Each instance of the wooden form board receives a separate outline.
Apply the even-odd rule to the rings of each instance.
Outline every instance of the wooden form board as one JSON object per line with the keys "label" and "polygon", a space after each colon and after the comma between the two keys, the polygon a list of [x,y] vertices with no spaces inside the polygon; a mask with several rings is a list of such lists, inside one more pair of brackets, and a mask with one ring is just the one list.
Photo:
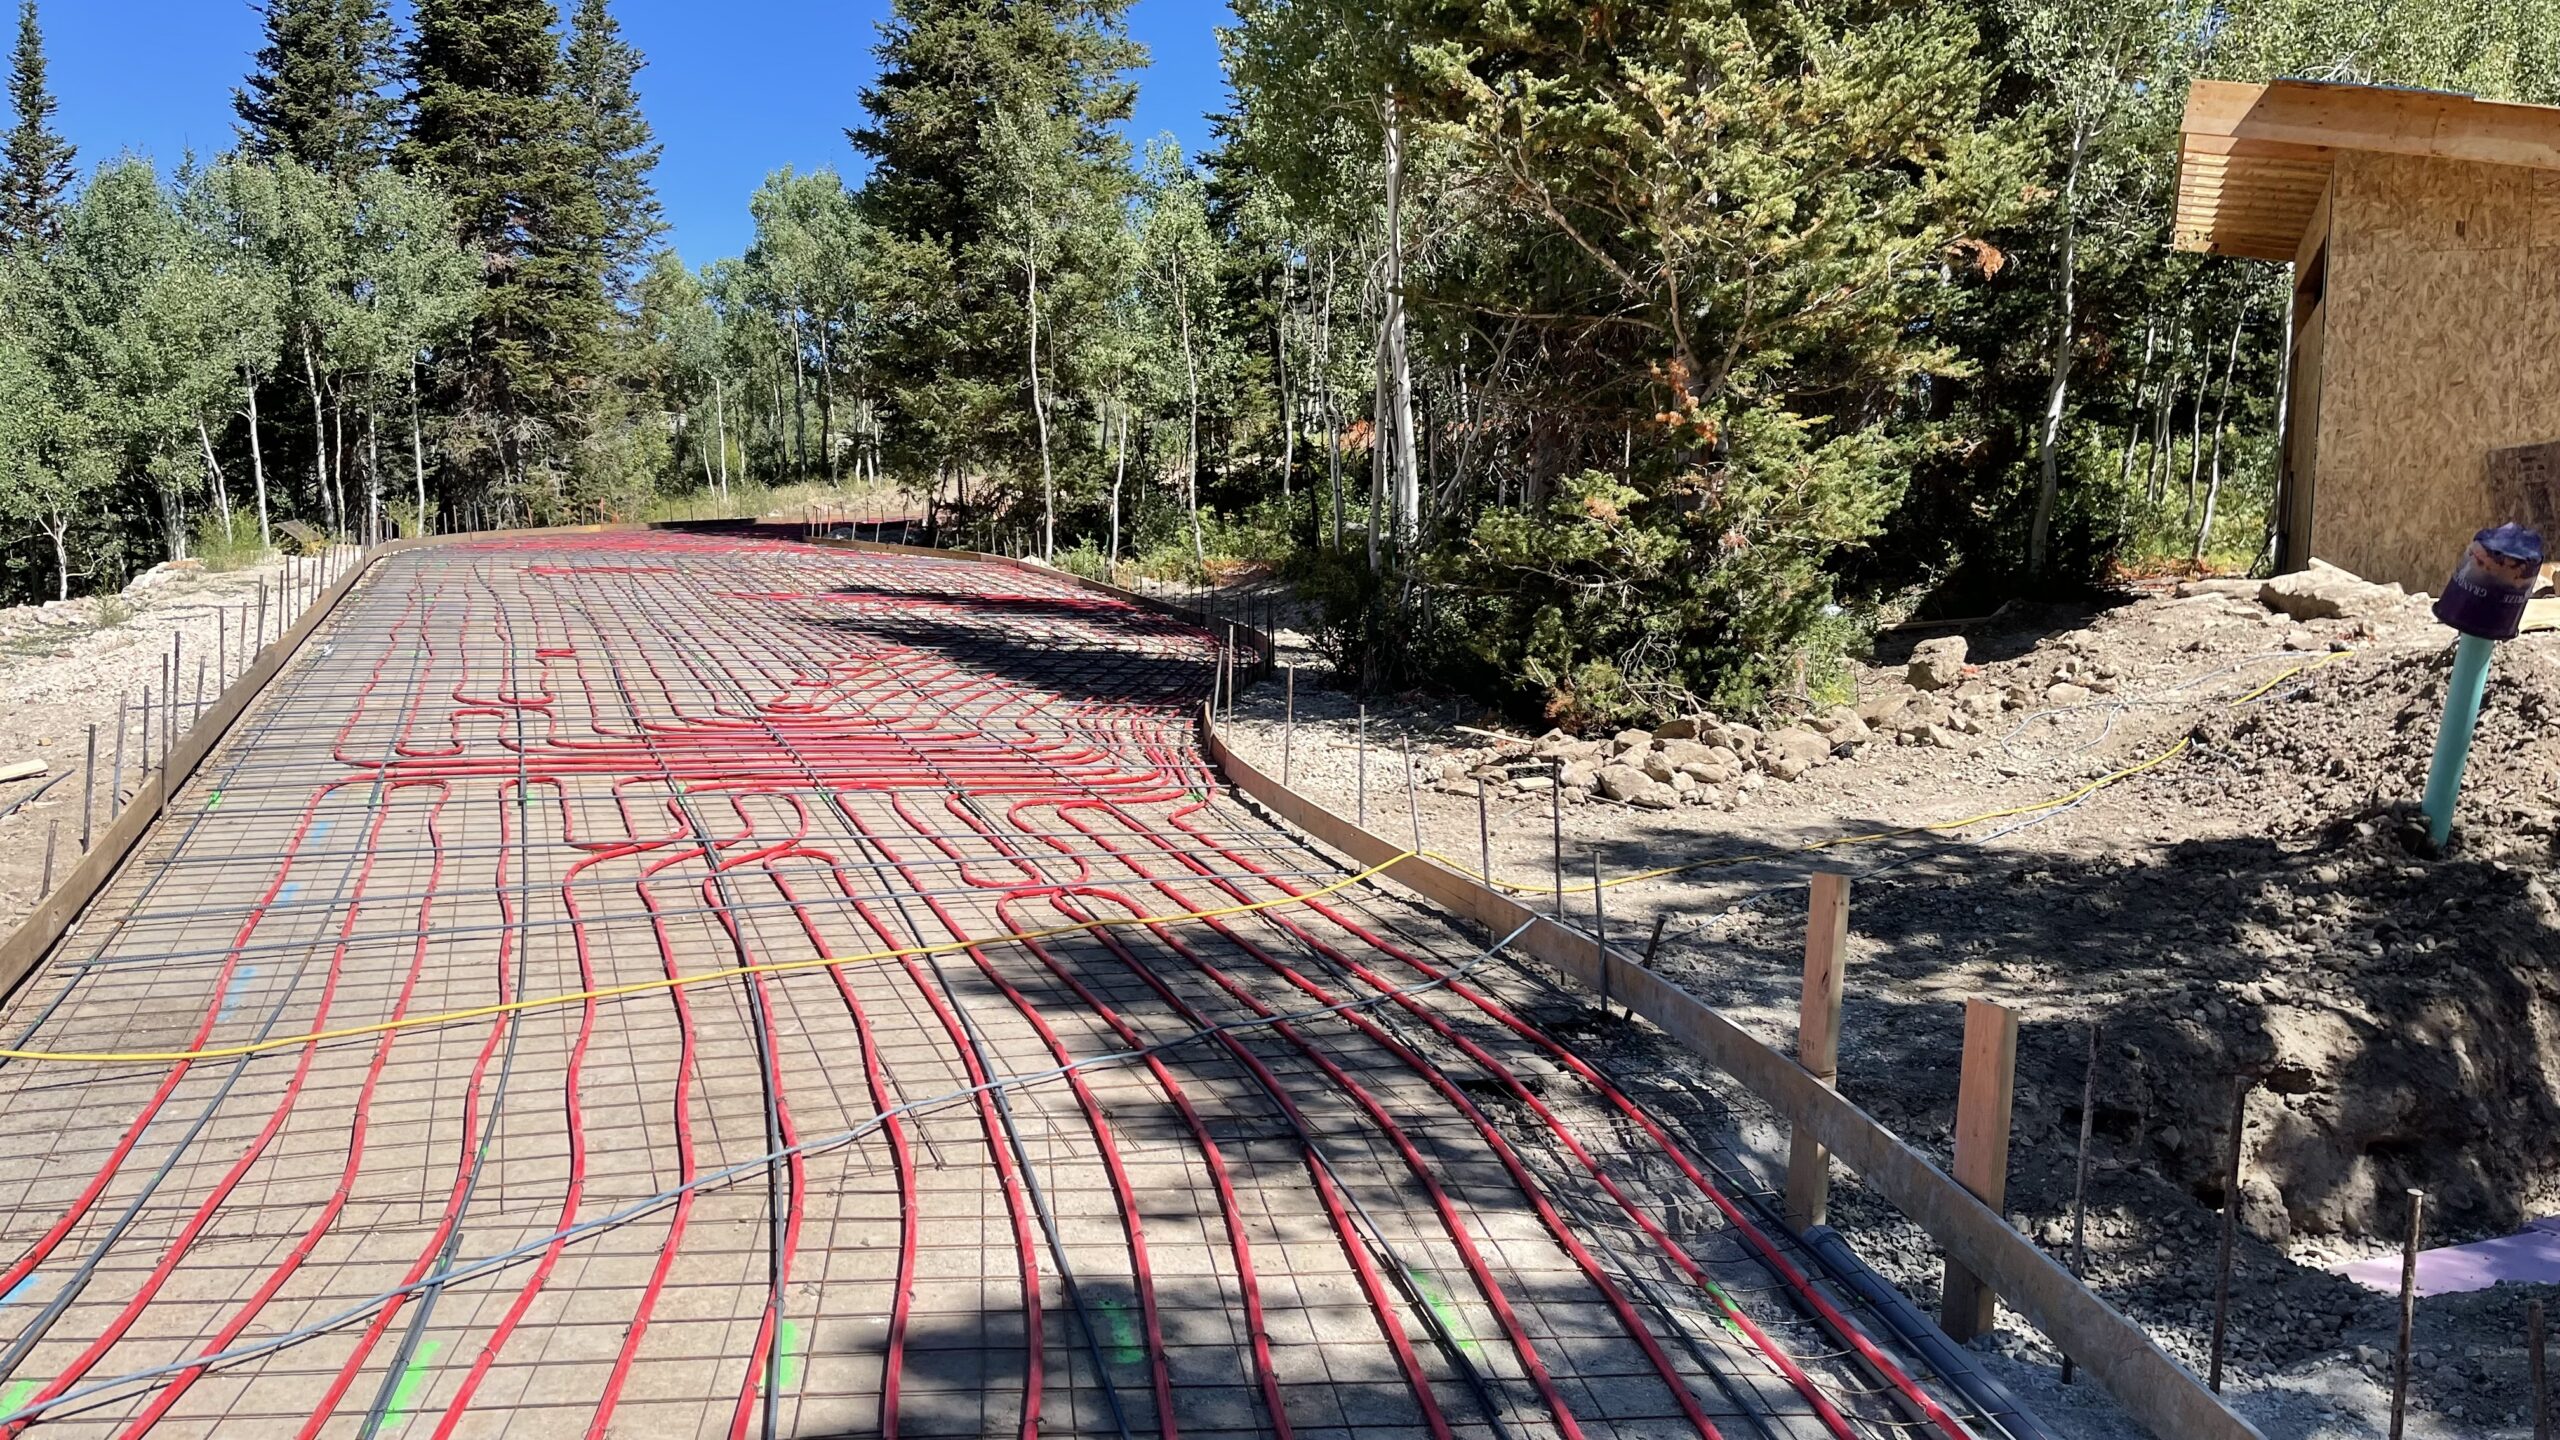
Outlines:
{"label": "wooden form board", "polygon": [[[1846,875],[1819,871],[1810,880],[1796,1060],[1808,1073],[1826,1086],[1836,1086],[1842,1001],[1844,993],[1850,882]],[[1786,1187],[1786,1212],[1789,1223],[1800,1230],[1827,1222],[1830,1158],[1827,1150],[1810,1133],[1791,1134]]]}
{"label": "wooden form board", "polygon": [[[1987,1000],[1973,999],[1966,1004],[1954,1157],[1955,1180],[1993,1211],[2004,1210],[2012,1125],[2018,1024],[2015,1012]],[[1998,1294],[1952,1256],[1947,1262],[1942,1293],[1942,1329],[1961,1344],[1993,1329]]]}

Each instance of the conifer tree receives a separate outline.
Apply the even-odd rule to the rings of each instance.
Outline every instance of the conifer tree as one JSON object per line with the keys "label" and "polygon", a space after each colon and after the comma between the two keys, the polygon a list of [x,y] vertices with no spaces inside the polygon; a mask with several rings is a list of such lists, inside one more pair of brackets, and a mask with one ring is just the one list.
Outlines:
{"label": "conifer tree", "polygon": [[233,98],[246,150],[262,160],[290,158],[319,173],[344,179],[381,164],[389,152],[398,102],[390,87],[396,58],[392,24],[381,0],[268,0],[263,11],[265,43],[256,56],[257,69]]}
{"label": "conifer tree", "polygon": [[47,244],[59,234],[65,195],[75,177],[74,148],[51,126],[57,105],[47,82],[47,67],[35,0],[21,0],[19,32],[12,60],[9,87],[14,123],[0,152],[0,235],[12,248]]}
{"label": "conifer tree", "polygon": [[460,238],[480,260],[485,290],[473,331],[447,368],[450,451],[478,480],[557,498],[589,381],[600,372],[606,300],[601,283],[602,206],[577,142],[574,108],[565,86],[556,10],[549,0],[420,0],[410,54],[414,115],[400,157],[405,167],[436,184],[453,199]]}
{"label": "conifer tree", "polygon": [[647,62],[639,50],[624,40],[608,0],[581,0],[572,20],[566,55],[565,85],[572,112],[573,134],[602,215],[601,244],[605,286],[617,302],[626,301],[668,228],[651,177],[663,150],[642,110],[635,79]]}

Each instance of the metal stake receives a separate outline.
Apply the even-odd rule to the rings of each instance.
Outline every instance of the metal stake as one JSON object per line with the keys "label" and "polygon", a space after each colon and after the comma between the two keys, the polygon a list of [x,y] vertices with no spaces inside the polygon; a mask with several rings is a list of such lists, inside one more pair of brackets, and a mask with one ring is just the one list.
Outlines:
{"label": "metal stake", "polygon": [[1294,740],[1294,661],[1287,668],[1284,733],[1284,788],[1291,784],[1293,772]]}
{"label": "metal stake", "polygon": [[2406,1191],[2410,1204],[2408,1228],[2404,1249],[2400,1299],[2400,1318],[2394,1364],[2389,1434],[2392,1440],[2403,1440],[2413,1332],[2417,1261],[2421,1245],[2425,1191],[2412,1187]]}
{"label": "metal stake", "polygon": [[1561,925],[1565,917],[1564,900],[1564,863],[1562,847],[1561,804],[1563,766],[1559,762],[1556,778],[1556,784],[1550,789],[1554,888],[1553,918]]}
{"label": "metal stake", "polygon": [[1658,950],[1665,933],[1670,912],[1665,910],[1658,913],[1642,957],[1642,966],[1648,970],[1653,968]]}
{"label": "metal stake", "polygon": [[190,718],[190,728],[201,719],[205,703],[205,694],[207,674],[207,660],[199,654],[199,661],[196,673],[193,708]]}
{"label": "metal stake", "polygon": [[82,823],[80,835],[81,854],[87,854],[92,843],[94,807],[94,783],[97,764],[97,729],[93,722],[87,726],[84,772]]}
{"label": "metal stake", "polygon": [[1366,708],[1364,703],[1359,707],[1356,732],[1357,772],[1357,824],[1365,831],[1367,820],[1367,762],[1365,742],[1366,724]]}
{"label": "metal stake", "polygon": [[1612,1001],[1611,972],[1609,963],[1605,908],[1605,892],[1602,886],[1601,859],[1596,845],[1590,852],[1594,908],[1594,925],[1595,947],[1601,1004],[1605,1015]]}
{"label": "metal stake", "polygon": [[2211,1345],[2209,1388],[2220,1394],[2226,1337],[2231,1275],[2234,1263],[2240,1198],[2240,1176],[2245,1149],[2246,1102],[2251,1082],[2246,1074],[2234,1076],[2230,1150],[2226,1174],[2226,1192],[2217,1266],[2217,1286]]}
{"label": "metal stake", "polygon": [[228,632],[227,612],[225,607],[217,605],[215,609],[217,649],[217,668],[220,685],[227,687],[229,678],[228,659]]}
{"label": "metal stake", "polygon": [[[2084,1077],[2083,1112],[2079,1134],[2072,1223],[2072,1250],[2071,1271],[2075,1279],[2085,1279],[2086,1254],[2085,1237],[2086,1191],[2094,1124],[2094,1096],[2101,1039],[2101,1026],[2094,1021],[2089,1027],[2087,1069]],[[2064,1384],[2073,1383],[2074,1361],[2066,1354],[2062,1360],[2061,1379]]]}
{"label": "metal stake", "polygon": [[153,752],[151,744],[151,718],[154,708],[151,689],[147,684],[143,689],[141,701],[141,735],[137,759],[140,766],[138,785],[146,783],[153,768]]}
{"label": "metal stake", "polygon": [[49,822],[47,842],[43,858],[42,877],[39,895],[50,896],[54,887],[56,849],[59,837],[60,822],[57,816]]}
{"label": "metal stake", "polygon": [[123,805],[122,780],[128,722],[129,695],[119,694],[119,717],[116,729],[113,770],[111,780],[110,822],[120,813]]}
{"label": "metal stake", "polygon": [[256,648],[262,649],[266,644],[267,592],[267,584],[262,578],[258,583],[256,610]]}
{"label": "metal stake", "polygon": [[1491,887],[1493,883],[1490,854],[1488,785],[1485,777],[1480,774],[1476,777],[1476,796],[1478,804],[1480,877],[1486,886]]}
{"label": "metal stake", "polygon": [[1417,776],[1410,745],[1410,738],[1401,740],[1403,754],[1413,853],[1418,857],[1424,851],[1419,810]]}
{"label": "metal stake", "polygon": [[2552,1440],[2545,1349],[2545,1321],[2543,1303],[2538,1300],[2530,1302],[2528,1309],[2528,1368],[2532,1397],[2531,1409],[2535,1440]]}

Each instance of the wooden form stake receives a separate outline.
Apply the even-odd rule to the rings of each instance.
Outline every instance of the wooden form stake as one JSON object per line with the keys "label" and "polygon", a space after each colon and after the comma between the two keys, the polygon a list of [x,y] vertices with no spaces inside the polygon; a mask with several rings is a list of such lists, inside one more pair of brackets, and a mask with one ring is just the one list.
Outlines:
{"label": "wooden form stake", "polygon": [[[1957,1113],[1953,1178],[1993,1211],[2004,1213],[2013,1104],[2017,1024],[2016,1013],[1993,1002],[1976,999],[1967,1003]],[[1946,1263],[1942,1295],[1941,1329],[1960,1345],[1993,1329],[1997,1294],[1952,1259]]]}
{"label": "wooden form stake", "polygon": [[[1844,986],[1850,879],[1846,875],[1824,872],[1812,876],[1809,897],[1797,1046],[1797,1062],[1822,1085],[1836,1089],[1840,1019]],[[1798,1128],[1790,1139],[1786,1194],[1786,1218],[1798,1231],[1827,1221],[1830,1156],[1824,1146]]]}

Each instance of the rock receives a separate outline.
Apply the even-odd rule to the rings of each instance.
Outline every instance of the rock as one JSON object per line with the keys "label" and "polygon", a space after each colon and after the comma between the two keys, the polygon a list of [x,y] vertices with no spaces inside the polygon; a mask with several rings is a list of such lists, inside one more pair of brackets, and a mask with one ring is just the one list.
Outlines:
{"label": "rock", "polygon": [[1717,749],[1695,740],[1675,739],[1661,742],[1656,746],[1658,756],[1674,768],[1693,763],[1707,763],[1714,754],[1719,753]]}
{"label": "rock", "polygon": [[1943,726],[1932,725],[1925,728],[1921,737],[1924,742],[1942,750],[1957,751],[1966,749],[1966,739],[1958,732]]}
{"label": "rock", "polygon": [[1953,685],[1961,678],[1967,652],[1966,641],[1960,636],[1943,636],[1920,642],[1914,649],[1905,677],[1908,684],[1918,690],[1937,690]]}
{"label": "rock", "polygon": [[1690,778],[1699,784],[1709,786],[1721,786],[1731,784],[1740,777],[1739,766],[1734,764],[1688,763],[1679,767],[1679,773]]}
{"label": "rock", "polygon": [[1774,753],[1802,758],[1810,764],[1817,764],[1831,756],[1833,745],[1829,737],[1815,730],[1799,727],[1789,727],[1767,736],[1767,748]]}
{"label": "rock", "polygon": [[1651,748],[1653,737],[1650,731],[1630,729],[1616,733],[1611,742],[1611,747],[1616,754],[1623,755],[1633,752],[1642,752]]}
{"label": "rock", "polygon": [[1893,718],[1909,707],[1917,697],[1917,693],[1907,686],[1897,685],[1861,699],[1855,711],[1859,718],[1871,727],[1888,728]]}
{"label": "rock", "polygon": [[1601,769],[1599,779],[1600,792],[1610,799],[1642,808],[1669,809],[1678,805],[1678,794],[1671,786],[1652,778],[1632,765],[1612,765]]}
{"label": "rock", "polygon": [[1697,789],[1699,783],[1693,776],[1681,771],[1674,771],[1668,782],[1676,793],[1685,797]]}
{"label": "rock", "polygon": [[1590,791],[1598,785],[1601,766],[1593,759],[1580,759],[1567,763],[1561,771],[1560,782],[1568,791],[1583,792]]}
{"label": "rock", "polygon": [[2057,706],[2076,706],[2089,702],[2094,694],[2091,690],[2081,685],[2065,682],[2052,685],[2046,691],[2045,698],[2048,703]]}
{"label": "rock", "polygon": [[1781,780],[1794,781],[1811,769],[1814,761],[1772,750],[1759,755],[1758,762],[1765,772]]}
{"label": "rock", "polygon": [[1556,784],[1555,776],[1539,774],[1524,776],[1513,783],[1513,788],[1523,793],[1537,794],[1546,792],[1554,788]]}
{"label": "rock", "polygon": [[1713,724],[1711,717],[1703,721],[1696,717],[1673,719],[1651,732],[1656,741],[1693,740],[1698,737],[1702,724]]}
{"label": "rock", "polygon": [[2376,585],[2336,567],[2315,560],[2310,569],[2276,577],[2261,584],[2258,597],[2261,604],[2298,622],[2338,618],[2367,618],[2396,607],[2406,596],[2398,586]]}
{"label": "rock", "polygon": [[1657,752],[1646,754],[1641,760],[1640,767],[1645,775],[1660,783],[1671,783],[1678,770],[1669,757]]}
{"label": "rock", "polygon": [[1543,738],[1530,752],[1533,759],[1570,761],[1597,757],[1606,747],[1606,743],[1598,741],[1579,741],[1566,737]]}
{"label": "rock", "polygon": [[2239,578],[2202,578],[2185,581],[2176,586],[2173,594],[2178,598],[2192,598],[2200,596],[2255,596],[2260,590],[2263,582],[2243,577]]}
{"label": "rock", "polygon": [[1811,720],[1810,726],[1831,740],[1835,746],[1860,744],[1873,738],[1873,732],[1861,716],[1851,707],[1843,705],[1834,707]]}

